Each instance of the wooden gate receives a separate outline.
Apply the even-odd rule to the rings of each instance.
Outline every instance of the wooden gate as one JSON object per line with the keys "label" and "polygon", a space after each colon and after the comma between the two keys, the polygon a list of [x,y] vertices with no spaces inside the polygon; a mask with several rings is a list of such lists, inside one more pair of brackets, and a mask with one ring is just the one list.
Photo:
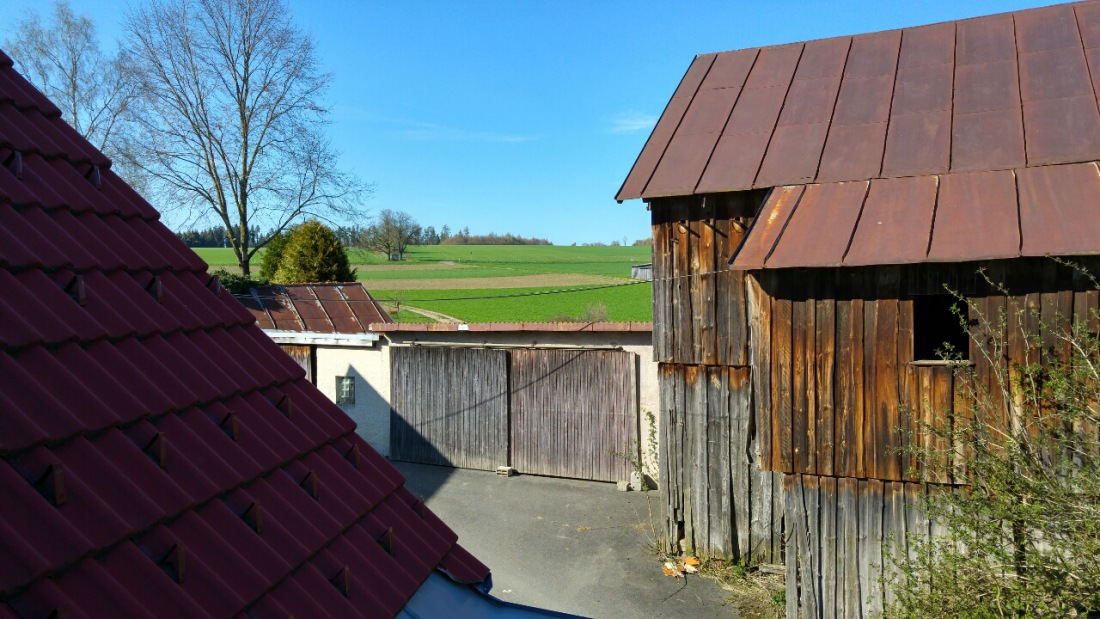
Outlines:
{"label": "wooden gate", "polygon": [[499,350],[454,348],[396,347],[391,350],[391,457],[396,460],[488,470],[508,464],[508,352]]}
{"label": "wooden gate", "polygon": [[632,468],[625,458],[612,452],[636,454],[635,442],[638,437],[638,423],[635,354],[621,351],[594,351],[522,349],[513,351],[510,386],[512,417],[512,466],[521,472],[583,479],[611,481],[628,479]]}

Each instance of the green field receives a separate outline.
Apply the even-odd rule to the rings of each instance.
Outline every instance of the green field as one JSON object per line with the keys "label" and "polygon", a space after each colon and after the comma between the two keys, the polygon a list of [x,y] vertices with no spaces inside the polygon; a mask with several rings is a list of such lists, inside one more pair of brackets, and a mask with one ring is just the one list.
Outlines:
{"label": "green field", "polygon": [[[349,256],[359,279],[375,297],[394,309],[400,304],[399,320],[420,322],[429,320],[406,309],[412,307],[437,312],[469,322],[549,321],[570,317],[579,318],[597,306],[603,306],[611,321],[651,321],[651,283],[634,283],[629,279],[631,265],[650,262],[650,247],[480,246],[443,246],[411,247],[402,263],[388,262],[380,255],[359,250],[349,250]],[[235,269],[236,261],[231,250],[219,248],[199,248],[195,251],[212,267]],[[259,268],[258,256],[252,260],[253,272]]]}

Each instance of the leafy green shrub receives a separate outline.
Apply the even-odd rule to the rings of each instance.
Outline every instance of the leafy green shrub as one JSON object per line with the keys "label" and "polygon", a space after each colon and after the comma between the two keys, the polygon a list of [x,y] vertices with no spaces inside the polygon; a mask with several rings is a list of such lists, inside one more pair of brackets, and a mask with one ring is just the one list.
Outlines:
{"label": "leafy green shrub", "polygon": [[281,283],[334,282],[346,282],[355,281],[355,271],[350,268],[348,258],[335,232],[315,219],[302,224],[290,234],[273,280]]}
{"label": "leafy green shrub", "polygon": [[264,247],[264,252],[262,256],[259,276],[263,278],[270,280],[274,278],[277,272],[281,262],[291,235],[296,228],[291,228],[272,237]]}
{"label": "leafy green shrub", "polygon": [[944,448],[916,451],[921,464],[934,475],[952,475],[968,484],[961,487],[932,487],[923,506],[941,534],[930,536],[910,536],[907,556],[889,558],[885,579],[897,596],[886,617],[1095,617],[1100,611],[1100,419],[1100,338],[1080,323],[1068,330],[1053,324],[1043,324],[1038,315],[1026,316],[1064,344],[1065,355],[1048,355],[1041,365],[1038,360],[1042,344],[1036,333],[1021,333],[1028,343],[1023,363],[1007,361],[1005,336],[1007,324],[1027,324],[1027,320],[1011,320],[1003,313],[998,316],[982,316],[970,332],[985,358],[994,360],[995,385],[988,390],[968,366],[956,370],[956,402],[970,402],[969,406],[958,406],[946,429],[923,427]]}
{"label": "leafy green shrub", "polygon": [[224,268],[219,268],[210,274],[218,277],[221,284],[227,291],[234,295],[240,295],[249,294],[250,288],[266,286],[270,284],[269,280],[262,276],[255,278],[244,276],[236,272],[231,272]]}

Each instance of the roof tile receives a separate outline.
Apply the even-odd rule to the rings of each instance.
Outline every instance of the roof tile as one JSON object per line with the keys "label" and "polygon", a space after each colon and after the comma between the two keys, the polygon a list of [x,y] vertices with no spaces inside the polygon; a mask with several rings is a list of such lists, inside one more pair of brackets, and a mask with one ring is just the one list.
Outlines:
{"label": "roof tile", "polygon": [[[10,59],[0,55],[0,205],[0,469],[0,616],[48,615],[62,609],[79,616],[225,616],[295,612],[303,616],[376,616],[396,613],[429,575],[457,550],[455,534],[422,506],[413,511],[401,475],[354,433],[356,424],[305,379],[303,370],[255,326],[256,318],[206,273],[206,264],[159,222],[159,214],[108,168],[110,162],[57,117],[58,111],[11,69]],[[364,329],[369,322],[388,320],[360,285],[320,285],[310,288],[311,322],[332,320],[342,329]],[[317,565],[326,561],[355,566],[353,599],[320,576]],[[394,558],[368,537],[382,529],[396,531],[401,544]],[[685,83],[693,96],[713,55]],[[468,577],[482,582],[489,570],[471,558]],[[99,186],[88,179],[99,165]]]}

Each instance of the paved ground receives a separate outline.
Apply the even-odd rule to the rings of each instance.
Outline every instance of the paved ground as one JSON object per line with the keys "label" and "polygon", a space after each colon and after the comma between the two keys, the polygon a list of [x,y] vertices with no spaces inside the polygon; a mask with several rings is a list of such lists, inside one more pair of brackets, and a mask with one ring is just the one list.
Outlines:
{"label": "paved ground", "polygon": [[[505,478],[494,473],[394,462],[405,475],[411,491],[426,498],[428,506],[457,532],[463,546],[492,568],[494,586],[491,593],[504,600],[598,618],[671,617],[735,617],[737,612],[727,603],[729,596],[713,581],[697,577],[678,579],[663,576],[652,548],[653,538],[645,494],[631,492],[621,493],[611,484],[528,476]],[[655,511],[660,508],[657,494],[650,497]],[[651,521],[658,526],[658,516]]]}

